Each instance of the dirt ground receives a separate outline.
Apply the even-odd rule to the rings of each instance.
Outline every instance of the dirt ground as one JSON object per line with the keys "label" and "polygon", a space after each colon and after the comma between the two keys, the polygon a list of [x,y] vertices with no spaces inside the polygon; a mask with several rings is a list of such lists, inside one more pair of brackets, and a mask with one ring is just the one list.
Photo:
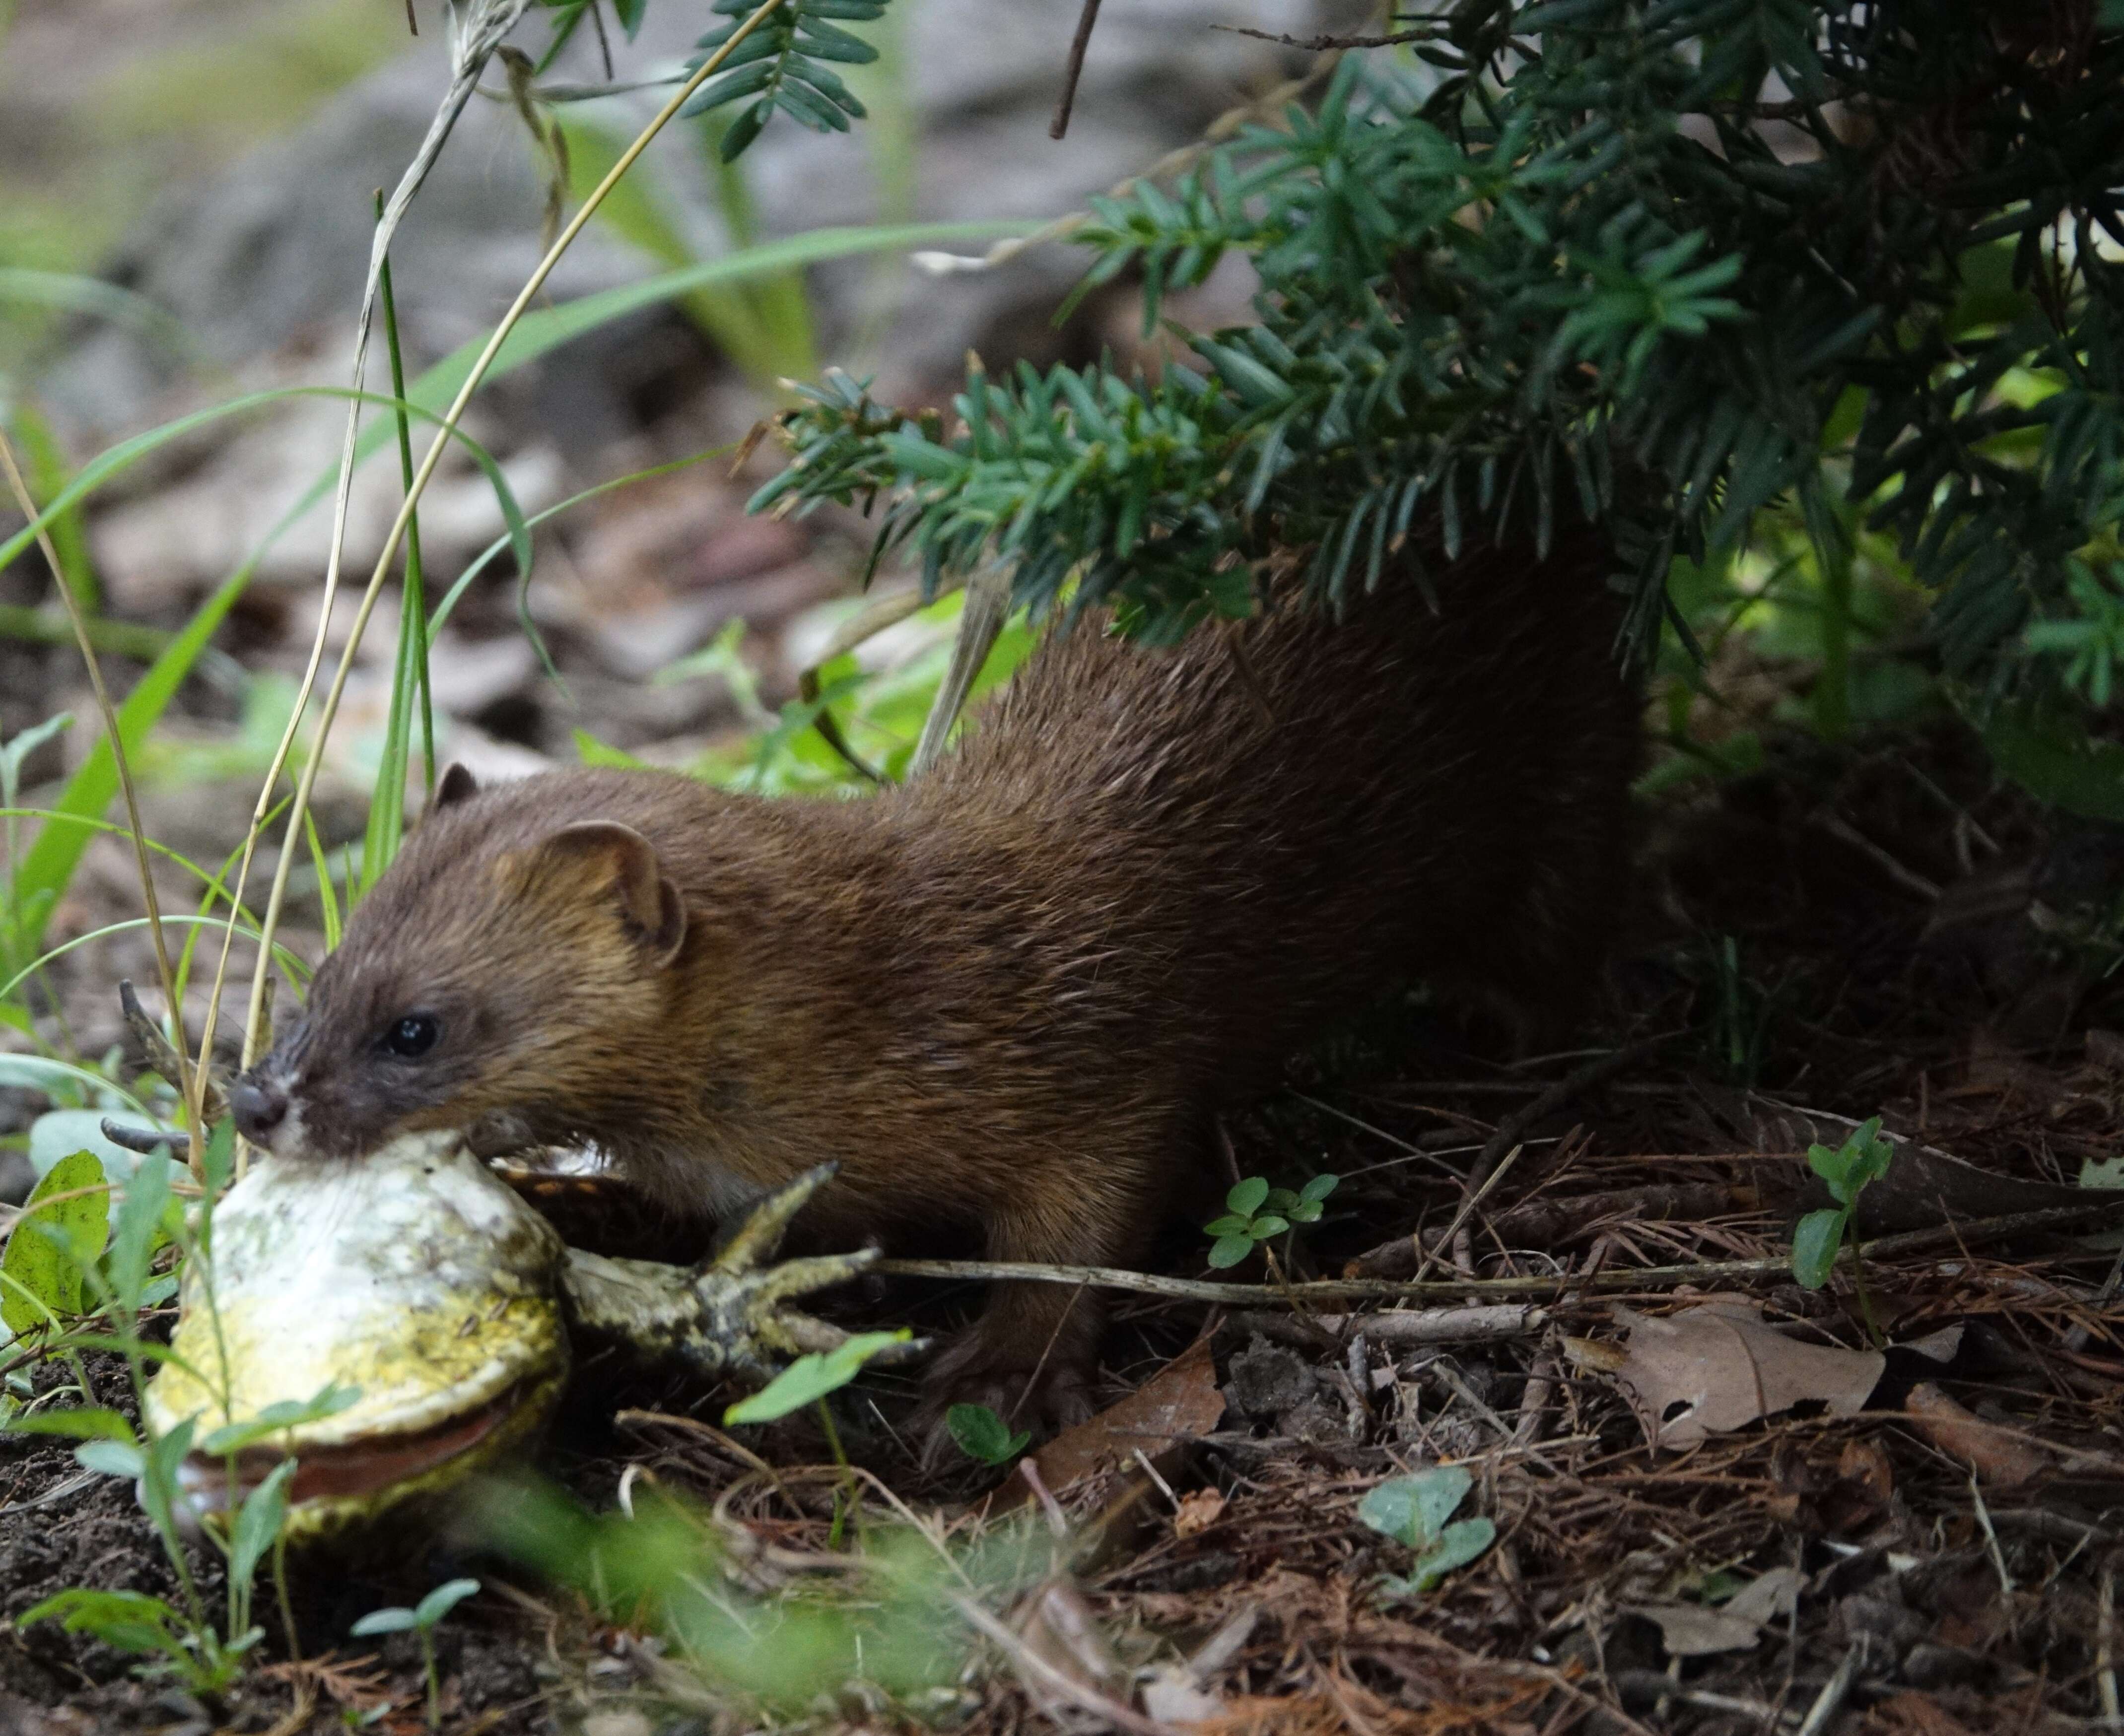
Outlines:
{"label": "dirt ground", "polygon": [[[1288,1276],[1409,1275],[1421,1248],[1436,1283],[1407,1311],[1234,1311],[1145,1296],[1117,1297],[1102,1396],[1119,1404],[1157,1373],[1195,1421],[1143,1465],[1041,1457],[1056,1503],[1077,1522],[1069,1574],[1021,1600],[953,1691],[922,1707],[872,1702],[830,1683],[799,1707],[706,1698],[654,1638],[596,1620],[574,1592],[403,1526],[364,1562],[305,1564],[293,1588],[303,1663],[269,1612],[266,1665],[215,1706],[135,1681],[118,1654],[45,1625],[0,1627],[0,1729],[40,1733],[425,1728],[418,1647],[347,1640],[354,1617],[469,1570],[486,1586],[439,1630],[444,1729],[630,1733],[759,1727],[1111,1728],[1138,1681],[1163,1668],[1196,1697],[1145,1701],[1231,1731],[1846,1733],[1885,1736],[2078,1730],[2115,1710],[2113,1583],[2124,1527],[2117,1242],[2075,1185],[2116,1150],[2124,1099],[2124,1002],[2079,936],[2117,880],[2113,838],[2053,827],[1991,780],[1976,744],[1946,725],[1913,743],[1774,741],[1765,772],[1662,800],[1647,830],[1643,888],[1606,1017],[1580,1053],[1522,1060],[1419,1001],[1378,1011],[1295,1067],[1290,1081],[1229,1128],[1237,1174],[1343,1178]],[[1863,1350],[1868,1340],[1847,1265],[1819,1292],[1792,1281],[1787,1230],[1805,1205],[1805,1146],[1876,1113],[1905,1143],[1868,1218],[1867,1293],[1890,1349],[1852,1392],[1812,1383],[1683,1446],[1651,1443],[1689,1407],[1632,1401],[1628,1359],[1708,1298],[1745,1298],[1808,1345]],[[651,1485],[720,1503],[720,1522],[791,1560],[838,1550],[840,1478],[815,1428],[792,1423],[740,1447],[714,1429],[723,1396],[590,1371],[542,1455],[542,1469],[598,1510]],[[0,1616],[71,1584],[170,1591],[169,1566],[125,1486],[81,1472],[61,1443],[0,1438]],[[839,1396],[837,1429],[880,1523],[902,1501],[954,1541],[972,1538],[994,1471],[923,1472],[901,1433],[912,1382],[881,1373]],[[1443,1461],[1466,1466],[1497,1542],[1420,1595],[1384,1592],[1411,1552],[1362,1523],[1359,1504],[1383,1478]],[[843,1302],[840,1318],[948,1327],[973,1290],[902,1279]],[[1517,1318],[1486,1342],[1411,1342],[1408,1321],[1455,1303],[1509,1304]],[[1184,1225],[1165,1238],[1155,1269],[1201,1278],[1205,1239]],[[1034,1640],[1074,1661],[1078,1705],[1058,1703]],[[1086,1618],[1104,1644],[1065,1636]]]}

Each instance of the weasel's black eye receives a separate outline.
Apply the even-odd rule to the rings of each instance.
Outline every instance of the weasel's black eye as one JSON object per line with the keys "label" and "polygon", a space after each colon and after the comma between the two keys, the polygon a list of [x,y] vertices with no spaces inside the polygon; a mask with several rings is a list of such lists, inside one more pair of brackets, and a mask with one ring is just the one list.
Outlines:
{"label": "weasel's black eye", "polygon": [[386,1031],[383,1045],[388,1053],[402,1058],[416,1058],[432,1049],[440,1037],[440,1023],[432,1014],[414,1014],[401,1019]]}

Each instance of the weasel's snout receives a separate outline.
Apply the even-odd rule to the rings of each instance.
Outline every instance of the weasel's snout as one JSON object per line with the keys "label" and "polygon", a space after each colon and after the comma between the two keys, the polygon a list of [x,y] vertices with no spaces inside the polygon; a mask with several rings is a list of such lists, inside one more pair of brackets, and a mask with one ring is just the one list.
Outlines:
{"label": "weasel's snout", "polygon": [[256,1145],[270,1147],[274,1136],[286,1119],[290,1102],[285,1088],[276,1082],[258,1077],[255,1072],[241,1076],[229,1089],[228,1101],[237,1128],[244,1138]]}

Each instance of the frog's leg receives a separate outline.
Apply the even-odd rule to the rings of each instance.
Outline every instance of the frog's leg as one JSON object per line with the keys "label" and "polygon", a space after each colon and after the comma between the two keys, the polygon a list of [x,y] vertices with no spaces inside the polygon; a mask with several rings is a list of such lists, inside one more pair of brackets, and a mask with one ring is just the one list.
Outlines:
{"label": "frog's leg", "polygon": [[[562,1295],[575,1324],[586,1333],[613,1340],[648,1359],[676,1361],[710,1377],[740,1375],[764,1381],[792,1355],[834,1350],[849,1335],[788,1305],[793,1299],[860,1275],[879,1257],[876,1249],[773,1263],[773,1257],[796,1213],[834,1175],[837,1165],[820,1165],[761,1201],[717,1256],[693,1269],[568,1250],[562,1275]],[[879,1360],[905,1360],[926,1351],[926,1342],[912,1340]]]}

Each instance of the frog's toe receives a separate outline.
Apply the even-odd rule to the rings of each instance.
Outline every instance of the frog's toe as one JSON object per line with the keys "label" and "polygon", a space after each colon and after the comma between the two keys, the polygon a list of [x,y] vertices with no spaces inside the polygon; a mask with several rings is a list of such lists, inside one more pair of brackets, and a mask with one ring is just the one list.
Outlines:
{"label": "frog's toe", "polygon": [[865,1273],[880,1257],[876,1248],[864,1248],[844,1254],[804,1257],[783,1261],[759,1275],[758,1293],[764,1302],[772,1304],[852,1280]]}
{"label": "frog's toe", "polygon": [[711,1269],[728,1273],[750,1270],[763,1265],[773,1256],[796,1214],[838,1172],[838,1162],[830,1161],[817,1165],[764,1197],[750,1213],[712,1264]]}

